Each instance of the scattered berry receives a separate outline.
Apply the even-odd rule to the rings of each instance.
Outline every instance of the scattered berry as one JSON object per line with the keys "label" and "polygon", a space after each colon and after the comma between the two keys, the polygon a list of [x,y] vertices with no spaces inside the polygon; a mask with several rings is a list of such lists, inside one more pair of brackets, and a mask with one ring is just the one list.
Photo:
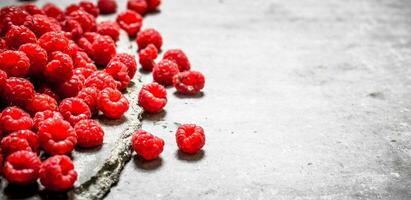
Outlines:
{"label": "scattered berry", "polygon": [[138,33],[137,40],[136,39],[139,51],[140,50],[146,48],[149,44],[153,44],[157,49],[158,50],[160,50],[162,46],[162,37],[160,33],[156,30],[152,28],[147,28],[149,29],[142,30],[142,31]]}
{"label": "scattered berry", "polygon": [[143,86],[141,90],[140,91],[138,99],[139,105],[142,106],[145,112],[154,113],[156,113],[162,110],[165,106],[167,102],[167,96],[166,89],[161,85],[157,83],[153,82]]}
{"label": "scattered berry", "polygon": [[29,59],[24,52],[18,51],[7,50],[0,53],[0,69],[4,71],[9,75],[7,76],[19,77],[23,77],[27,76],[29,71],[30,65],[30,61]]}
{"label": "scattered berry", "polygon": [[85,148],[98,146],[103,144],[104,134],[104,132],[101,126],[97,121],[93,120],[89,120],[85,119],[87,120],[82,120],[77,123],[74,127],[75,131],[76,131],[77,137],[78,142],[77,145]]}
{"label": "scattered berry", "polygon": [[7,133],[10,133],[15,131],[24,130],[29,130],[31,129],[33,125],[33,121],[28,113],[17,107],[7,107],[2,111],[0,121],[1,119],[2,130]]}
{"label": "scattered berry", "polygon": [[22,9],[18,7],[14,6],[7,6],[9,7],[5,7],[0,10],[0,21],[1,31],[2,35],[6,33],[13,25],[18,26],[23,25],[27,27],[30,27],[32,23],[32,17],[29,13]]}
{"label": "scattered berry", "polygon": [[8,135],[1,140],[1,148],[4,155],[8,155],[17,151],[23,150],[30,151],[37,153],[39,152],[39,142],[37,134],[29,130],[19,130]]}
{"label": "scattered berry", "polygon": [[156,158],[160,155],[163,150],[164,143],[163,139],[160,138],[151,134],[150,133],[143,130],[138,130],[140,131],[135,132],[132,137],[132,146],[135,152],[146,160],[152,160]]}
{"label": "scattered berry", "polygon": [[46,119],[51,118],[55,118],[64,119],[60,112],[56,111],[49,110],[45,110],[45,111],[38,112],[34,115],[33,120],[34,124],[33,125],[33,130],[35,130],[37,131],[39,127]]}
{"label": "scattered berry", "polygon": [[109,21],[104,21],[100,23],[99,23],[96,28],[96,32],[101,35],[106,35],[111,37],[114,41],[118,41],[119,39],[120,33],[120,29],[119,25],[115,22]]}
{"label": "scattered berry", "polygon": [[184,71],[186,72],[181,72],[174,76],[173,79],[173,84],[179,93],[184,94],[193,95],[197,94],[200,90],[204,88],[205,80],[204,76],[201,72],[195,71]]}
{"label": "scattered berry", "polygon": [[93,42],[91,46],[91,50],[92,50],[91,56],[97,65],[107,65],[110,60],[116,55],[116,49],[115,44],[111,37],[109,36],[98,36]]}
{"label": "scattered berry", "polygon": [[190,70],[191,66],[189,61],[186,55],[182,50],[178,49],[169,49],[171,50],[167,50],[164,54],[163,59],[168,59],[174,61],[178,66],[180,72],[186,71]]}
{"label": "scattered berry", "polygon": [[25,107],[30,113],[35,114],[35,113],[47,110],[53,110],[51,111],[57,110],[58,106],[57,101],[52,97],[46,94],[36,93],[31,100],[27,102]]}
{"label": "scattered berry", "polygon": [[26,3],[28,4],[23,4],[23,5],[19,7],[24,10],[31,15],[37,15],[35,14],[45,15],[45,12],[40,8],[34,4],[30,3]]}
{"label": "scattered berry", "polygon": [[47,32],[40,37],[38,41],[39,45],[44,49],[50,54],[55,51],[59,51],[63,52],[68,48],[69,44],[69,39],[61,32]]}
{"label": "scattered berry", "polygon": [[103,71],[96,71],[87,78],[84,85],[86,87],[95,87],[99,90],[101,90],[107,88],[113,88],[113,89],[117,88],[117,85],[115,81],[111,75]]}
{"label": "scattered berry", "polygon": [[92,114],[96,113],[97,111],[97,100],[99,92],[99,90],[94,87],[85,87],[78,93],[77,97],[83,100],[89,107]]}
{"label": "scattered berry", "polygon": [[144,15],[146,13],[147,9],[147,4],[146,0],[128,0],[127,7],[127,9],[132,10],[140,14],[140,15]]}
{"label": "scattered berry", "polygon": [[15,152],[8,156],[4,165],[3,171],[4,175],[8,182],[20,185],[25,185],[36,182],[39,175],[39,171],[41,164],[41,162],[36,153],[28,151],[19,151]]}
{"label": "scattered berry", "polygon": [[20,46],[19,51],[24,52],[29,59],[30,61],[29,75],[39,77],[42,73],[44,69],[48,62],[48,59],[47,52],[37,44],[29,43]]}
{"label": "scattered berry", "polygon": [[98,8],[99,8],[101,13],[104,14],[111,14],[116,12],[117,8],[117,4],[115,0],[98,0]]}
{"label": "scattered berry", "polygon": [[120,53],[118,54],[112,58],[110,62],[114,62],[117,61],[121,62],[127,66],[130,79],[133,79],[137,70],[137,63],[135,58],[134,55],[129,54],[125,53]]}
{"label": "scattered berry", "polygon": [[71,12],[69,16],[70,18],[71,19],[76,20],[81,26],[84,32],[88,32],[93,30],[94,29],[95,29],[96,24],[96,20],[94,16],[85,11],[81,9],[79,10],[78,10]]}
{"label": "scattered berry", "polygon": [[133,11],[129,10],[128,10],[121,13],[117,16],[117,22],[121,28],[127,32],[130,38],[131,37],[135,37],[142,27],[143,19],[141,15]]}
{"label": "scattered berry", "polygon": [[76,133],[70,124],[70,123],[62,119],[54,117],[52,117],[43,121],[40,125],[38,129],[38,133],[40,145],[46,153],[53,155],[57,155],[67,154],[71,152],[74,148],[77,142],[77,138]]}
{"label": "scattered berry", "polygon": [[46,189],[53,191],[64,191],[72,188],[74,184],[77,179],[77,173],[74,169],[74,165],[69,157],[64,155],[56,155],[51,157],[46,160],[41,164],[39,172],[39,176],[41,184],[45,186]]}
{"label": "scattered berry", "polygon": [[204,146],[205,142],[205,137],[203,128],[194,124],[185,124],[178,127],[176,134],[176,138],[177,144],[180,150],[185,153],[194,154],[200,151],[200,149]]}
{"label": "scattered berry", "polygon": [[60,83],[64,82],[68,80],[72,77],[73,73],[73,62],[70,56],[66,54],[59,51],[57,51],[52,53],[51,59],[49,63],[46,66],[43,72],[43,74],[48,81],[53,82]]}
{"label": "scattered berry", "polygon": [[7,79],[3,85],[1,92],[2,92],[2,98],[8,105],[12,105],[23,106],[32,99],[35,93],[34,88],[34,87],[30,81],[26,79],[22,78],[11,77]]}
{"label": "scattered berry", "polygon": [[59,106],[60,113],[61,113],[65,120],[69,122],[73,125],[74,125],[79,121],[85,119],[90,119],[91,117],[91,112],[88,106],[82,99],[74,97],[70,97],[72,98],[67,98],[62,101]]}
{"label": "scattered berry", "polygon": [[98,109],[103,112],[104,116],[105,116],[112,119],[117,119],[122,117],[124,113],[128,110],[129,106],[129,102],[128,101],[123,95],[121,92],[115,89],[111,88],[107,88],[105,89],[100,91],[98,98],[97,105],[98,105]]}
{"label": "scattered berry", "polygon": [[83,74],[74,74],[70,79],[58,85],[56,90],[60,96],[64,98],[73,97],[77,95],[78,93],[83,87],[85,80],[85,78]]}
{"label": "scattered berry", "polygon": [[165,86],[172,85],[173,83],[173,77],[180,72],[179,71],[177,64],[171,60],[163,59],[158,64],[154,66],[153,71],[153,77],[154,81],[159,83]]}
{"label": "scattered berry", "polygon": [[7,45],[10,49],[18,49],[22,44],[31,43],[36,43],[37,39],[35,34],[28,28],[24,26],[12,26],[5,36],[5,40]]}
{"label": "scattered berry", "polygon": [[156,47],[152,44],[149,44],[147,47],[139,51],[139,61],[143,69],[147,71],[152,71],[153,67],[155,66],[155,62],[153,61],[157,58],[158,54],[158,51]]}
{"label": "scattered berry", "polygon": [[81,1],[79,4],[79,6],[87,12],[95,17],[97,17],[99,15],[100,11],[98,7],[93,3],[89,1]]}
{"label": "scattered berry", "polygon": [[128,69],[126,65],[121,62],[115,61],[114,62],[110,62],[106,68],[103,70],[112,76],[116,81],[118,90],[122,91],[126,89],[130,82],[130,78],[128,74]]}
{"label": "scattered berry", "polygon": [[59,21],[63,21],[65,17],[65,15],[63,11],[58,7],[54,4],[52,3],[48,3],[43,6],[43,10],[46,14],[47,16],[55,19]]}
{"label": "scattered berry", "polygon": [[43,35],[48,32],[58,32],[62,30],[62,29],[59,23],[56,19],[47,17],[47,16],[39,14],[35,14],[37,15],[33,15],[33,25],[31,26],[31,30],[35,33],[37,37],[41,37]]}
{"label": "scattered berry", "polygon": [[148,7],[148,11],[154,11],[160,6],[161,2],[161,0],[146,0],[147,2]]}

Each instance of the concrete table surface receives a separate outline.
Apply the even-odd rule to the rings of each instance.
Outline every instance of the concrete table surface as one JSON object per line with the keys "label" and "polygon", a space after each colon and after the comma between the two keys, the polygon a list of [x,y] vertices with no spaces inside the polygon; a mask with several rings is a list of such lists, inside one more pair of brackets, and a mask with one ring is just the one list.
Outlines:
{"label": "concrete table surface", "polygon": [[[332,199],[411,199],[411,2],[406,0],[251,0],[247,1],[229,0],[164,0],[159,13],[145,17],[144,27],[154,27],[162,33],[164,40],[164,50],[171,48],[181,48],[188,54],[194,70],[203,71],[206,77],[206,86],[203,94],[192,98],[176,95],[173,88],[168,89],[169,101],[164,112],[154,115],[144,115],[143,128],[163,138],[167,144],[160,159],[146,162],[135,155],[122,172],[118,185],[112,188],[106,199]],[[183,123],[196,123],[205,129],[207,141],[203,151],[191,157],[178,152],[174,136],[176,128]],[[151,74],[143,73],[142,80],[147,83],[152,81]]]}

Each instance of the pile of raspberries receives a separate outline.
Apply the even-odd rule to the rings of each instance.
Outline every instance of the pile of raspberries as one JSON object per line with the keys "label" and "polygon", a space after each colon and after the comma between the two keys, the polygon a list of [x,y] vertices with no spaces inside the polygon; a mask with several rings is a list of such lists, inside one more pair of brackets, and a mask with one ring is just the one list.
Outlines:
{"label": "pile of raspberries", "polygon": [[[116,0],[99,0],[97,5],[87,1],[70,5],[64,10],[51,3],[47,4],[40,8],[33,4],[3,7],[0,11],[0,103],[2,109],[0,116],[0,134],[1,138],[0,163],[3,167],[1,171],[10,184],[25,185],[39,181],[47,189],[53,191],[63,191],[72,188],[77,178],[73,163],[69,155],[75,147],[84,148],[92,148],[103,144],[104,132],[100,124],[91,118],[101,115],[110,119],[120,119],[129,108],[129,102],[123,94],[137,71],[137,62],[135,56],[125,53],[117,53],[116,43],[119,39],[120,29],[126,31],[131,38],[137,39],[139,62],[143,70],[152,71],[154,82],[143,86],[137,98],[140,106],[148,113],[156,113],[161,111],[167,103],[167,94],[164,86],[173,85],[179,93],[187,95],[196,95],[203,89],[205,80],[201,72],[190,70],[190,63],[184,52],[178,49],[172,49],[165,52],[161,61],[155,62],[162,45],[162,38],[159,32],[151,28],[141,30],[144,14],[157,10],[161,0],[129,0],[127,6],[128,10],[120,13],[115,22],[111,21],[96,22],[96,18],[101,14],[111,14],[117,12]],[[182,152],[193,154],[198,152],[205,144],[204,129],[193,124],[180,125],[176,133],[177,145]],[[156,159],[162,151],[164,144],[163,140],[143,130],[138,130],[132,136],[132,146],[136,153],[147,160]],[[42,160],[38,157],[42,153],[48,159]]]}

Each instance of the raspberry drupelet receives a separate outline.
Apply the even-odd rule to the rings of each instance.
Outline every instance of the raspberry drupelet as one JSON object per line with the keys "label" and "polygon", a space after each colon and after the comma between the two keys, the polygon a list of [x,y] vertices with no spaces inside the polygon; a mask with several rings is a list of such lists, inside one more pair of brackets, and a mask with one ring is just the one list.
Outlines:
{"label": "raspberry drupelet", "polygon": [[130,54],[124,53],[120,53],[118,54],[112,58],[110,62],[114,62],[116,61],[121,62],[127,66],[130,79],[133,79],[137,70],[137,64],[135,56]]}
{"label": "raspberry drupelet", "polygon": [[190,154],[194,154],[200,151],[203,146],[204,146],[205,142],[205,136],[203,128],[194,124],[185,124],[178,127],[176,134],[176,141],[179,148],[182,152]]}
{"label": "raspberry drupelet", "polygon": [[186,71],[190,70],[191,66],[191,65],[186,55],[182,50],[178,49],[169,49],[171,50],[167,50],[164,54],[163,59],[168,59],[174,61],[178,66],[180,72]]}
{"label": "raspberry drupelet", "polygon": [[173,84],[177,91],[182,94],[193,95],[197,94],[200,90],[204,88],[205,80],[204,76],[201,72],[195,71],[184,71],[186,72],[181,72],[174,76],[173,79]]}
{"label": "raspberry drupelet", "polygon": [[3,172],[5,177],[9,183],[13,183],[19,185],[27,185],[34,182],[38,179],[40,166],[41,166],[41,161],[38,157],[36,153],[31,152],[22,150],[23,151],[18,151],[13,153],[7,157],[4,165]]}
{"label": "raspberry drupelet", "polygon": [[35,113],[47,110],[51,110],[53,111],[57,110],[58,106],[57,101],[52,97],[46,94],[36,93],[31,100],[26,103],[25,107],[30,113],[35,114]]}
{"label": "raspberry drupelet", "polygon": [[77,123],[74,127],[75,130],[77,135],[77,145],[84,148],[88,148],[98,146],[103,144],[104,134],[104,132],[101,126],[98,122],[94,120],[86,119],[87,120],[82,120]]}
{"label": "raspberry drupelet", "polygon": [[157,49],[158,50],[160,50],[162,46],[163,42],[161,34],[155,29],[151,28],[147,28],[149,29],[141,30],[143,31],[139,32],[136,40],[138,47],[139,50],[146,48],[149,44],[153,44]]}
{"label": "raspberry drupelet", "polygon": [[118,90],[123,91],[126,89],[130,82],[130,78],[128,74],[128,69],[126,65],[121,62],[115,61],[114,62],[110,62],[104,70],[106,72],[112,76],[116,81],[117,87]]}
{"label": "raspberry drupelet", "polygon": [[153,71],[153,80],[165,86],[168,86],[173,84],[173,77],[180,72],[179,71],[177,64],[171,60],[163,59],[158,64],[154,66]]}
{"label": "raspberry drupelet", "polygon": [[98,109],[103,112],[104,116],[108,118],[114,119],[118,119],[122,117],[124,113],[128,110],[129,106],[129,104],[128,100],[124,97],[122,93],[116,89],[111,88],[107,88],[105,89],[100,91],[98,98],[97,105],[98,105]]}
{"label": "raspberry drupelet", "polygon": [[143,107],[144,111],[150,113],[155,113],[159,112],[164,108],[167,103],[167,93],[165,88],[161,85],[157,83],[153,82],[143,86],[139,93],[138,100],[139,105]]}
{"label": "raspberry drupelet", "polygon": [[121,13],[117,16],[117,20],[116,20],[120,27],[127,32],[129,37],[134,38],[140,30],[142,26],[143,20],[143,19],[141,15],[131,10],[128,10]]}
{"label": "raspberry drupelet", "polygon": [[101,14],[111,14],[116,12],[117,8],[117,4],[115,0],[98,0],[98,4],[97,4],[99,9],[100,9]]}
{"label": "raspberry drupelet", "polygon": [[6,79],[6,80],[2,87],[1,93],[3,101],[9,105],[14,105],[24,107],[27,102],[31,101],[31,100],[34,96],[35,93],[33,84],[28,80],[23,78],[9,77],[11,78]]}
{"label": "raspberry drupelet", "polygon": [[113,77],[107,73],[103,71],[96,71],[87,78],[84,85],[86,87],[95,87],[99,90],[101,90],[107,88],[111,88],[116,89],[117,87],[117,85]]}
{"label": "raspberry drupelet", "polygon": [[132,146],[135,152],[139,155],[146,160],[151,160],[155,159],[160,155],[163,150],[164,142],[164,140],[147,132],[143,130],[139,130],[133,134],[132,139]]}
{"label": "raspberry drupelet", "polygon": [[5,83],[7,79],[8,78],[7,73],[2,70],[0,70],[0,91],[1,89]]}
{"label": "raspberry drupelet", "polygon": [[77,173],[74,168],[74,166],[71,160],[68,156],[62,155],[56,155],[49,158],[42,163],[40,167],[39,174],[40,181],[43,186],[47,189],[53,191],[64,191],[72,188],[74,184],[77,179]]}
{"label": "raspberry drupelet", "polygon": [[24,26],[12,26],[10,30],[7,33],[5,37],[5,39],[7,46],[11,49],[18,49],[22,44],[31,43],[36,43],[37,39],[35,34],[28,28]]}
{"label": "raspberry drupelet", "polygon": [[70,97],[72,98],[67,98],[62,101],[59,106],[59,110],[62,115],[64,119],[71,123],[73,126],[78,122],[81,120],[86,119],[90,119],[91,117],[91,112],[88,106],[82,99],[75,97]]}
{"label": "raspberry drupelet", "polygon": [[76,133],[70,124],[71,123],[59,118],[53,117],[45,120],[41,123],[38,129],[38,133],[40,145],[45,152],[51,155],[58,155],[67,154],[71,152],[74,148],[77,142],[77,138]]}
{"label": "raspberry drupelet", "polygon": [[26,54],[25,53],[20,51],[7,50],[0,53],[0,69],[4,71],[9,75],[7,76],[19,77],[23,77],[27,76],[29,71],[30,65],[30,61]]}
{"label": "raspberry drupelet", "polygon": [[29,130],[19,130],[8,135],[1,140],[1,148],[4,155],[8,155],[17,151],[23,150],[30,151],[37,153],[39,152],[39,140],[37,134]]}
{"label": "raspberry drupelet", "polygon": [[158,51],[156,47],[152,44],[149,44],[147,47],[139,51],[139,61],[143,69],[147,71],[152,71],[155,65],[155,59],[156,59],[158,55]]}

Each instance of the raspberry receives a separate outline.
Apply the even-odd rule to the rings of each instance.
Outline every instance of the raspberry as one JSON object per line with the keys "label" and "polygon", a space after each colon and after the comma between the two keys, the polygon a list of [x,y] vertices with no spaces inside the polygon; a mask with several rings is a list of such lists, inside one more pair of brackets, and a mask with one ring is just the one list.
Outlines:
{"label": "raspberry", "polygon": [[30,61],[28,57],[27,57],[25,53],[18,51],[7,50],[1,53],[0,54],[0,69],[4,71],[9,75],[7,76],[20,77],[24,77],[28,74],[30,66]]}
{"label": "raspberry", "polygon": [[86,1],[81,1],[79,4],[80,7],[87,12],[95,17],[97,17],[99,15],[100,11],[98,7],[94,4],[92,2]]}
{"label": "raspberry", "polygon": [[117,85],[115,81],[112,76],[107,73],[103,71],[96,71],[87,78],[84,85],[86,87],[95,87],[99,90],[101,90],[107,88],[113,88],[113,89],[117,88]]}
{"label": "raspberry", "polygon": [[205,79],[202,73],[197,71],[184,71],[186,72],[181,72],[174,76],[173,79],[173,84],[177,91],[182,94],[193,95],[197,94],[200,90],[204,88],[205,80]]}
{"label": "raspberry", "polygon": [[116,54],[116,49],[114,41],[108,36],[98,36],[93,42],[91,48],[92,52],[91,56],[97,65],[107,65],[111,58],[115,56]]}
{"label": "raspberry", "polygon": [[191,66],[191,65],[186,55],[182,50],[178,49],[169,49],[171,50],[167,50],[164,54],[163,59],[168,59],[174,61],[178,66],[180,72],[181,70],[181,72],[190,70]]}
{"label": "raspberry", "polygon": [[120,32],[120,28],[118,24],[116,22],[108,21],[104,21],[100,23],[99,23],[96,28],[96,32],[100,34],[101,35],[106,35],[111,37],[114,41],[118,41],[119,39]]}
{"label": "raspberry", "polygon": [[[0,53],[7,49],[6,43],[4,39],[2,38],[0,38]],[[1,29],[1,24],[0,27]]]}
{"label": "raspberry", "polygon": [[128,71],[130,79],[133,79],[137,70],[137,63],[135,58],[134,55],[132,55],[125,53],[120,53],[118,54],[112,58],[110,62],[113,62],[118,61],[123,63],[128,67]]}
{"label": "raspberry", "polygon": [[1,148],[4,155],[8,155],[13,153],[17,151],[24,150],[33,152],[38,153],[39,151],[39,142],[37,134],[29,130],[21,130],[12,133],[1,140]]}
{"label": "raspberry", "polygon": [[37,131],[39,127],[46,119],[51,118],[55,118],[64,119],[60,112],[50,110],[46,110],[44,111],[38,112],[34,115],[33,120],[34,121],[33,130],[35,130]]}
{"label": "raspberry", "polygon": [[36,182],[39,175],[39,171],[41,164],[41,162],[36,153],[31,152],[22,150],[24,151],[19,151],[15,152],[9,156],[7,158],[3,169],[4,175],[8,182],[20,185],[25,185]]}
{"label": "raspberry", "polygon": [[96,113],[97,111],[97,100],[99,92],[95,87],[85,87],[87,88],[83,88],[78,94],[77,97],[83,100],[89,107],[92,114]]}
{"label": "raspberry", "polygon": [[158,64],[154,66],[153,71],[153,77],[154,81],[166,86],[171,85],[172,85],[173,81],[173,76],[179,73],[179,70],[177,64],[174,62],[166,59],[162,59]]}
{"label": "raspberry", "polygon": [[64,31],[65,31],[71,34],[72,39],[78,39],[82,36],[83,32],[84,32],[82,27],[80,23],[77,21],[73,19],[69,19],[64,22],[63,27]]}
{"label": "raspberry", "polygon": [[24,10],[18,7],[12,6],[8,6],[10,7],[5,7],[0,10],[0,20],[2,28],[1,27],[2,34],[5,34],[13,25],[18,26],[23,25],[29,28],[32,24],[32,16]]}
{"label": "raspberry", "polygon": [[85,77],[81,74],[74,74],[70,79],[58,85],[56,91],[58,91],[59,96],[63,97],[64,98],[73,97],[77,95],[78,93],[83,87],[85,81]]}
{"label": "raspberry", "polygon": [[151,72],[155,64],[154,60],[156,59],[158,55],[158,51],[156,47],[152,44],[149,44],[148,46],[140,51],[139,52],[139,61],[143,69]]}
{"label": "raspberry", "polygon": [[50,89],[48,85],[44,84],[43,84],[39,87],[38,91],[39,93],[46,94],[53,98],[58,102],[60,101],[60,97],[51,89]]}
{"label": "raspberry", "polygon": [[74,128],[77,134],[77,138],[78,142],[77,145],[81,147],[86,148],[98,146],[103,144],[104,134],[104,132],[101,126],[97,121],[93,120],[81,120],[76,124]]}
{"label": "raspberry", "polygon": [[146,0],[128,0],[127,7],[127,9],[132,10],[140,14],[140,15],[144,15],[146,13],[147,9],[147,4]]}
{"label": "raspberry", "polygon": [[19,7],[24,10],[31,15],[39,14],[41,15],[45,15],[45,12],[40,8],[34,4],[31,3],[25,4]]}
{"label": "raspberry", "polygon": [[34,87],[31,83],[31,82],[26,79],[22,78],[11,77],[7,79],[2,88],[2,97],[5,102],[9,105],[12,105],[23,106],[33,98],[35,91],[34,92]]}
{"label": "raspberry", "polygon": [[71,40],[69,40],[69,43],[67,49],[62,52],[66,54],[67,54],[72,58],[74,58],[80,50],[79,46],[73,41]]}
{"label": "raspberry", "polygon": [[38,133],[40,145],[46,153],[53,155],[60,155],[70,153],[74,148],[77,142],[77,138],[76,133],[72,127],[69,122],[59,118],[52,117],[45,120],[41,123],[38,129]]}
{"label": "raspberry", "polygon": [[74,125],[79,121],[85,119],[90,119],[91,117],[91,112],[88,106],[82,99],[74,97],[70,98],[67,98],[62,101],[59,106],[59,108],[60,112],[65,119],[73,125]]}
{"label": "raspberry", "polygon": [[27,102],[25,107],[30,113],[35,114],[35,113],[47,110],[57,110],[58,105],[56,100],[50,96],[46,94],[36,93],[33,97],[31,101]]}
{"label": "raspberry", "polygon": [[37,39],[36,36],[31,30],[24,26],[12,26],[8,32],[7,33],[5,37],[6,42],[7,46],[11,49],[18,49],[22,44],[31,43],[36,43]]}
{"label": "raspberry", "polygon": [[98,7],[100,10],[101,14],[111,14],[116,12],[117,8],[117,4],[115,0],[98,0]]}
{"label": "raspberry", "polygon": [[194,124],[185,124],[178,127],[176,134],[176,138],[177,144],[180,150],[185,153],[194,154],[198,152],[204,146],[205,142],[205,137],[203,128]]}
{"label": "raspberry", "polygon": [[58,7],[54,4],[52,3],[48,3],[43,6],[43,10],[46,14],[47,16],[55,19],[59,21],[63,21],[65,17],[65,15],[63,11]]}
{"label": "raspberry", "polygon": [[15,131],[28,129],[29,130],[31,129],[33,125],[33,121],[28,113],[17,107],[7,107],[2,111],[1,118],[2,130],[6,132],[6,133],[10,133]]}
{"label": "raspberry", "polygon": [[50,54],[55,51],[59,51],[64,52],[68,47],[69,43],[69,39],[65,37],[65,35],[61,32],[48,32],[44,34],[39,38],[38,42],[43,49],[44,49]]}
{"label": "raspberry", "polygon": [[7,73],[2,70],[0,70],[0,91],[1,89],[5,83],[7,79],[8,75],[7,77]]}
{"label": "raspberry", "polygon": [[36,34],[37,37],[39,37],[48,32],[57,32],[61,31],[61,27],[57,20],[53,19],[55,18],[50,18],[44,15],[41,15],[37,14],[33,16],[33,23],[31,27],[30,27],[32,31]]}
{"label": "raspberry", "polygon": [[19,49],[19,51],[24,52],[29,59],[30,61],[29,75],[39,77],[42,73],[44,69],[47,64],[48,60],[47,52],[37,44],[27,43],[28,44],[21,45]]}
{"label": "raspberry", "polygon": [[74,165],[69,157],[64,155],[57,155],[49,158],[42,163],[40,167],[39,174],[41,184],[45,186],[46,189],[53,191],[63,191],[72,188],[74,184],[77,179],[77,173],[74,169]]}
{"label": "raspberry", "polygon": [[79,22],[84,32],[93,31],[91,30],[95,29],[96,23],[95,17],[92,15],[83,10],[77,10],[75,11],[70,13],[69,18],[75,20],[78,22]]}
{"label": "raspberry", "polygon": [[137,40],[136,39],[139,51],[140,50],[145,48],[150,44],[152,44],[158,49],[156,50],[160,50],[162,46],[162,37],[158,31],[152,28],[147,28],[149,29],[142,30],[142,31],[138,33]]}
{"label": "raspberry", "polygon": [[151,113],[156,113],[162,110],[165,106],[167,102],[167,93],[165,88],[161,85],[157,83],[153,82],[143,86],[139,93],[138,99],[139,105],[143,107],[144,111]]}
{"label": "raspberry", "polygon": [[68,80],[72,77],[73,73],[73,62],[70,56],[61,52],[57,51],[52,53],[50,61],[46,66],[43,72],[43,74],[48,81],[60,83]]}
{"label": "raspberry", "polygon": [[112,119],[116,119],[121,118],[123,114],[127,111],[129,107],[129,103],[127,99],[121,94],[121,92],[115,89],[110,88],[106,88],[106,89],[100,91],[97,104],[100,111],[102,111],[105,116]]}
{"label": "raspberry", "polygon": [[110,62],[108,66],[104,69],[104,71],[111,75],[116,81],[117,85],[117,89],[122,91],[126,89],[130,82],[130,78],[128,74],[128,69],[126,65],[121,62],[115,61],[114,62]]}
{"label": "raspberry", "polygon": [[148,5],[148,9],[149,11],[153,11],[157,9],[160,5],[161,4],[161,0],[146,0]]}
{"label": "raspberry", "polygon": [[[95,65],[94,65],[92,60],[91,60],[87,54],[87,53],[79,51],[74,57],[73,60],[74,64],[74,68],[84,68],[91,69],[92,72],[96,71],[97,69]],[[84,74],[85,78],[89,77]]]}
{"label": "raspberry", "polygon": [[82,68],[76,68],[73,73],[74,73],[73,76],[78,75],[78,76],[82,76],[86,79],[87,78],[93,73],[97,70],[96,69],[90,68],[80,67]]}
{"label": "raspberry", "polygon": [[163,139],[160,138],[151,134],[150,133],[143,130],[139,130],[133,134],[132,139],[132,146],[135,152],[146,160],[151,160],[155,159],[160,155],[163,150],[164,143]]}
{"label": "raspberry", "polygon": [[143,19],[141,15],[133,11],[129,10],[128,10],[121,13],[117,16],[117,22],[121,28],[127,32],[130,38],[131,37],[135,37],[142,27]]}
{"label": "raspberry", "polygon": [[84,9],[79,6],[81,5],[75,4],[70,4],[70,5],[66,7],[65,11],[65,15],[70,15],[72,12],[83,9],[84,11]]}

